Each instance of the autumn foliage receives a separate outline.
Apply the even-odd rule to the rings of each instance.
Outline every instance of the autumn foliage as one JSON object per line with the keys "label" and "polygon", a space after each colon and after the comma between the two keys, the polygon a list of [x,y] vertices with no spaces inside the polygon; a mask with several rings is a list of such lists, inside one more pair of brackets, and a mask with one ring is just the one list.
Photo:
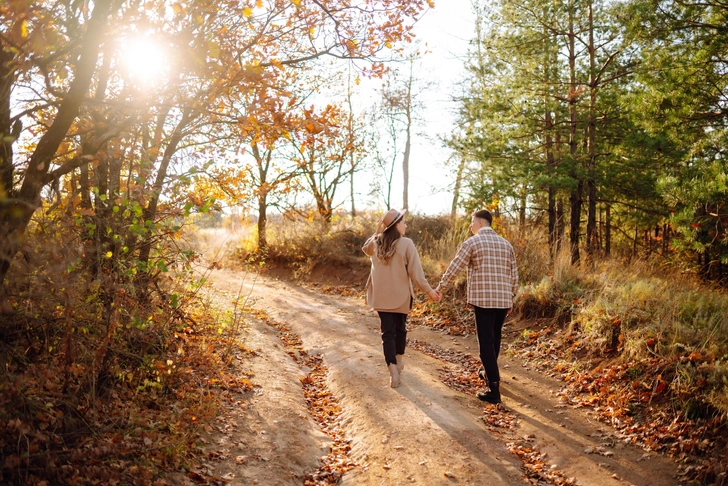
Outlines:
{"label": "autumn foliage", "polygon": [[[5,374],[0,386],[1,481],[17,484],[164,483],[162,471],[191,471],[195,452],[196,424],[215,413],[215,389],[245,389],[250,383],[225,371],[236,350],[219,322],[201,310],[196,295],[204,280],[191,270],[198,257],[181,243],[189,216],[219,208],[221,202],[258,201],[264,211],[270,194],[283,194],[293,186],[284,162],[291,153],[304,154],[293,143],[314,146],[306,137],[331,136],[347,119],[339,107],[303,101],[322,78],[318,73],[323,59],[352,61],[358,77],[382,73],[381,60],[396,53],[398,43],[412,40],[411,25],[430,3],[424,0],[345,0],[157,1],[33,2],[13,0],[0,3],[0,335],[0,360]],[[317,165],[338,155],[311,158],[306,160]],[[298,177],[304,160],[290,167]]]}

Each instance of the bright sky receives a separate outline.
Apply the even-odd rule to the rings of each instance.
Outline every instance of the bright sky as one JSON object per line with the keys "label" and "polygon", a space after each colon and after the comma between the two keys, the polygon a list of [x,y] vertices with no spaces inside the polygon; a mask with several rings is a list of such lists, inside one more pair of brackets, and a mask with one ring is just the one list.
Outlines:
{"label": "bright sky", "polygon": [[[442,139],[450,134],[454,125],[457,106],[450,98],[460,92],[459,83],[463,80],[465,73],[464,61],[469,42],[475,36],[471,0],[435,0],[435,8],[427,12],[414,28],[421,50],[426,52],[416,64],[415,78],[423,79],[432,84],[430,89],[421,93],[422,117],[412,129],[413,136],[410,159],[409,210],[416,213],[436,214],[449,213],[452,205],[452,187],[454,183],[454,171],[445,165],[451,153],[443,144]],[[136,81],[144,84],[158,74],[160,51],[152,49],[147,41],[127,44],[127,58],[134,60],[127,68]],[[369,196],[372,175],[361,174],[356,181],[357,197],[356,204],[358,208],[369,207],[382,208],[383,203]],[[356,104],[362,111],[372,106],[381,81],[362,79]],[[394,208],[402,208],[403,180],[400,154],[396,167],[392,190]],[[345,211],[350,205],[347,199],[341,206]],[[343,199],[348,191],[343,188],[339,193]]]}
{"label": "bright sky", "polygon": [[[452,195],[451,188],[454,182],[454,172],[444,165],[451,153],[440,140],[449,134],[454,125],[456,105],[451,99],[452,95],[459,93],[458,83],[463,80],[465,74],[464,59],[470,41],[474,36],[474,24],[470,0],[436,0],[435,9],[428,12],[415,27],[417,37],[430,53],[422,57],[416,77],[432,80],[435,84],[431,91],[423,93],[423,124],[414,128],[413,144],[410,159],[410,177],[409,200],[410,212],[433,214],[449,213],[452,205]],[[397,166],[393,185],[394,207],[401,207],[403,190],[401,162]],[[367,187],[363,189],[359,199],[366,198]]]}

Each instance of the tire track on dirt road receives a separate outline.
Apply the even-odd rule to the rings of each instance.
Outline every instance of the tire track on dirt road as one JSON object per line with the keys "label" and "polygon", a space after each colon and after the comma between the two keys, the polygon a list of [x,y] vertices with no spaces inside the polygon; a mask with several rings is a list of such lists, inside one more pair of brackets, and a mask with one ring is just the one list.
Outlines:
{"label": "tire track on dirt road", "polygon": [[[505,380],[505,404],[517,418],[517,424],[507,435],[490,432],[482,419],[484,407],[474,396],[448,387],[440,379],[441,359],[408,349],[402,387],[395,389],[388,388],[388,375],[382,359],[377,316],[360,299],[319,294],[287,282],[260,277],[254,285],[244,283],[242,292],[255,299],[255,307],[288,326],[299,336],[308,354],[322,357],[329,371],[328,387],[340,402],[342,422],[351,440],[352,457],[360,466],[344,474],[341,485],[427,484],[472,484],[477,485],[560,484],[551,480],[525,478],[521,455],[512,455],[507,444],[525,438],[529,451],[535,451],[545,467],[557,469],[580,485],[657,484],[677,484],[669,461],[656,457],[640,462],[644,452],[622,445],[609,457],[584,453],[588,447],[600,447],[600,426],[591,423],[580,410],[555,409],[558,403],[550,404],[548,390],[556,385],[519,369],[518,374],[510,372],[521,365],[513,359],[506,363],[510,379]],[[442,346],[455,343],[474,352],[477,347],[473,336],[456,341],[428,329],[416,328],[409,337]],[[241,289],[243,274],[226,270],[217,270],[210,276],[216,288]]]}

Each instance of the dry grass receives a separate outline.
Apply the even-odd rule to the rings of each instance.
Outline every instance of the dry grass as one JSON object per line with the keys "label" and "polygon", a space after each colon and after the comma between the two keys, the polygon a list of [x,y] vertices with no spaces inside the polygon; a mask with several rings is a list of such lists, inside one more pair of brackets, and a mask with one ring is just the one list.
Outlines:
{"label": "dry grass", "polygon": [[671,388],[678,400],[676,406],[688,415],[694,414],[697,405],[701,414],[718,414],[728,418],[728,295],[678,271],[660,266],[656,262],[636,261],[627,266],[616,260],[608,260],[574,266],[570,265],[567,256],[561,255],[555,262],[552,273],[538,282],[525,285],[518,300],[518,310],[527,318],[556,318],[569,325],[570,332],[578,337],[592,355],[617,357],[626,363],[656,357],[670,365],[667,371],[672,378]]}
{"label": "dry grass", "polygon": [[[552,319],[560,326],[566,326],[571,336],[576,336],[592,356],[606,356],[627,362],[657,357],[671,363],[672,388],[677,396],[699,396],[704,409],[728,417],[728,295],[656,262],[634,261],[628,265],[614,259],[571,265],[568,253],[563,251],[552,260],[549,255],[546,234],[540,230],[529,230],[523,233],[505,221],[496,221],[495,228],[513,244],[517,256],[521,286],[516,309],[525,319]],[[272,220],[269,224],[269,249],[265,261],[288,267],[297,278],[305,279],[318,264],[368,267],[369,261],[359,248],[371,234],[382,214],[366,213],[355,218],[338,216],[328,225],[321,221]],[[449,218],[408,215],[408,236],[415,241],[428,279],[434,286],[468,234],[467,221],[451,222]],[[223,253],[240,262],[255,254],[255,228],[246,228],[229,237],[209,230],[198,232],[197,240],[210,243],[207,252],[224,247]],[[464,293],[465,273],[456,280],[455,293]],[[678,403],[689,415],[690,403]]]}

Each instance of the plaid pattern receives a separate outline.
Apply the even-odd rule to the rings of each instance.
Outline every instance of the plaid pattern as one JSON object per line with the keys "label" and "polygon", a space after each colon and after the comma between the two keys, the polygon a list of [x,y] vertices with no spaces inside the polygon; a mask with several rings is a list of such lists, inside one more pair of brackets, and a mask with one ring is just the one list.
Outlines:
{"label": "plaid pattern", "polygon": [[511,308],[518,288],[518,274],[514,250],[511,244],[505,239],[497,235],[491,227],[483,227],[478,232],[463,243],[441,279],[437,289],[443,289],[451,285],[457,275],[467,266],[467,303],[484,308]]}

